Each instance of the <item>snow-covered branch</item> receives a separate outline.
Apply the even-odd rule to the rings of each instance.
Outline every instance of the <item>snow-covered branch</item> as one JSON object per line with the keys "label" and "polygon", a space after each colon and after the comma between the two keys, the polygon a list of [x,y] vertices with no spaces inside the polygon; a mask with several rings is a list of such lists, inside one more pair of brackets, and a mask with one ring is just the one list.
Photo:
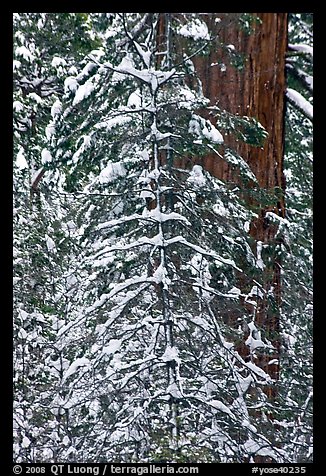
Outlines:
{"label": "snow-covered branch", "polygon": [[299,53],[309,54],[309,55],[313,56],[313,47],[310,46],[306,44],[289,44],[288,46],[290,51],[296,51]]}
{"label": "snow-covered branch", "polygon": [[300,110],[307,117],[312,120],[313,118],[313,106],[304,98],[302,94],[295,90],[290,88],[287,88],[286,93],[286,95],[292,104]]}

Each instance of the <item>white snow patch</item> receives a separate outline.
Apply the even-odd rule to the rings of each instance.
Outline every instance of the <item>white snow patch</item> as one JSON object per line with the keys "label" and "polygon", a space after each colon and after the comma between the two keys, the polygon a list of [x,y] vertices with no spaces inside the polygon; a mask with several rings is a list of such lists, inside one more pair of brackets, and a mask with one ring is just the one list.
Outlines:
{"label": "white snow patch", "polygon": [[60,100],[58,98],[54,103],[51,108],[51,115],[54,119],[57,115],[60,115],[62,110],[62,104]]}
{"label": "white snow patch", "polygon": [[140,91],[138,88],[132,93],[131,93],[128,99],[127,103],[127,107],[134,109],[139,108],[141,108],[142,104],[142,100],[141,96]]}
{"label": "white snow patch", "polygon": [[55,243],[51,237],[49,237],[46,233],[45,237],[46,241],[46,245],[49,252],[55,251],[56,250],[56,246]]}
{"label": "white snow patch", "polygon": [[84,67],[80,73],[76,76],[77,81],[81,81],[91,74],[91,72],[98,66],[93,62],[88,62]]}
{"label": "white snow patch", "polygon": [[250,347],[250,352],[252,352],[257,348],[262,348],[266,347],[266,345],[261,339],[261,332],[258,330],[253,321],[248,324],[248,329],[249,327],[250,334],[247,339],[246,338],[245,344]]}
{"label": "white snow patch", "polygon": [[41,153],[41,158],[42,164],[46,164],[47,163],[52,162],[52,156],[49,150],[45,148],[44,148]]}
{"label": "white snow patch", "polygon": [[[253,297],[262,299],[264,296],[264,294],[260,287],[253,285],[251,289],[247,296],[248,297]],[[249,326],[250,328],[250,323]]]}
{"label": "white snow patch", "polygon": [[33,92],[31,93],[29,93],[28,96],[30,98],[36,102],[38,104],[42,103],[42,98],[37,94]]}
{"label": "white snow patch", "polygon": [[303,95],[302,95],[297,91],[291,88],[287,88],[286,93],[286,94],[290,101],[291,101],[300,109],[311,119],[313,119],[313,107],[310,103],[310,102],[305,99]]}
{"label": "white snow patch", "polygon": [[102,57],[102,56],[106,54],[105,53],[103,50],[99,49],[95,49],[90,52],[90,55],[94,56],[94,58],[98,59]]}
{"label": "white snow patch", "polygon": [[223,216],[227,217],[229,214],[228,210],[225,208],[223,203],[219,199],[219,202],[214,204],[213,206],[213,210],[217,215],[222,216]]}
{"label": "white snow patch", "polygon": [[164,353],[161,358],[164,362],[175,361],[179,363],[180,361],[180,359],[178,357],[178,349],[175,347],[173,347],[167,346]]}
{"label": "white snow patch", "polygon": [[20,68],[21,66],[21,62],[17,60],[14,60],[13,63],[13,71],[15,71],[15,70]]}
{"label": "white snow patch", "polygon": [[34,56],[26,46],[20,46],[16,48],[15,52],[17,56],[21,56],[26,60],[32,62],[35,58]]}
{"label": "white snow patch", "polygon": [[261,269],[263,270],[265,267],[265,265],[263,261],[261,256],[263,247],[263,243],[261,241],[257,241],[257,257],[256,266]]}
{"label": "white snow patch", "polygon": [[262,348],[266,347],[265,343],[258,339],[253,338],[252,335],[250,335],[245,342],[246,345],[250,347],[250,351],[252,352],[257,348]]}
{"label": "white snow patch", "polygon": [[224,142],[224,140],[221,134],[215,127],[211,122],[195,114],[193,114],[191,119],[189,123],[189,127],[188,132],[200,138],[204,138],[214,143],[220,144]]}
{"label": "white snow patch", "polygon": [[139,55],[140,55],[147,68],[149,68],[150,67],[151,53],[150,51],[144,51],[142,47],[135,41],[133,41],[133,43],[135,46]]}
{"label": "white snow patch", "polygon": [[162,283],[163,283],[164,290],[165,289],[167,289],[169,284],[171,283],[171,281],[168,277],[166,268],[164,267],[162,263],[161,263],[155,271],[153,275],[153,278],[154,280],[157,284]]}
{"label": "white snow patch", "polygon": [[118,163],[110,162],[109,162],[105,168],[100,172],[99,178],[99,182],[102,184],[106,183],[110,183],[117,179],[117,178],[126,176],[126,170],[122,162],[116,162]]}
{"label": "white snow patch", "polygon": [[270,383],[272,379],[271,378],[267,373],[266,373],[259,367],[253,363],[252,362],[248,362],[244,364],[247,366],[245,367],[247,367],[258,376],[262,378],[267,382]]}
{"label": "white snow patch", "polygon": [[65,94],[69,93],[70,92],[75,92],[79,86],[79,85],[75,77],[67,77],[64,82],[64,90]]}
{"label": "white snow patch", "polygon": [[105,128],[109,130],[117,126],[119,126],[131,121],[133,119],[129,116],[118,116],[99,123],[95,125],[95,128],[98,129]]}
{"label": "white snow patch", "polygon": [[73,106],[77,105],[79,103],[89,96],[93,91],[94,90],[94,86],[92,82],[89,79],[88,81],[79,87],[76,92],[73,102]]}
{"label": "white snow patch", "polygon": [[22,339],[26,339],[27,336],[27,332],[22,328],[21,328],[18,333],[18,337]]}
{"label": "white snow patch", "polygon": [[309,55],[313,56],[313,47],[310,46],[305,44],[290,44],[288,45],[289,49],[304,53],[311,54]]}
{"label": "white snow patch", "polygon": [[244,224],[244,229],[248,234],[250,230],[250,222],[248,221],[247,220]]}
{"label": "white snow patch", "polygon": [[143,214],[144,217],[153,219],[154,221],[162,223],[166,221],[173,220],[182,221],[191,226],[191,224],[187,219],[187,218],[178,213],[174,212],[169,213],[165,213],[161,212],[157,207],[154,209],[150,210],[144,209]]}
{"label": "white snow patch", "polygon": [[198,19],[193,19],[193,20],[183,26],[177,30],[177,33],[181,35],[182,36],[189,38],[193,38],[195,40],[209,40],[210,38],[207,25],[202,21]]}
{"label": "white snow patch", "polygon": [[31,442],[28,437],[24,436],[22,442],[22,447],[25,448],[29,447]]}
{"label": "white snow patch", "polygon": [[77,358],[69,367],[65,373],[62,380],[62,383],[69,377],[75,373],[80,367],[84,367],[84,366],[88,367],[90,363],[89,359],[88,359],[84,357],[80,358]]}
{"label": "white snow patch", "polygon": [[234,416],[233,415],[229,408],[222,402],[218,400],[212,400],[208,402],[207,403],[215,409],[219,410],[230,415],[230,416]]}
{"label": "white snow patch", "polygon": [[24,149],[21,147],[16,157],[16,165],[20,170],[24,170],[24,169],[28,168],[28,164],[25,157],[24,153]]}
{"label": "white snow patch", "polygon": [[[275,454],[272,449],[267,447],[263,448],[263,444],[259,444],[250,438],[243,445],[245,449],[249,454],[253,454],[261,456],[268,456],[277,459]],[[265,445],[266,447],[266,442]]]}
{"label": "white snow patch", "polygon": [[241,295],[241,291],[240,289],[236,287],[233,287],[229,290],[228,295],[231,297],[239,297]]}
{"label": "white snow patch", "polygon": [[242,396],[247,391],[253,381],[253,379],[251,375],[247,376],[249,377],[242,378],[241,376],[237,377],[239,378],[239,382],[238,380],[237,385]]}
{"label": "white snow patch", "polygon": [[13,107],[14,111],[19,112],[21,112],[24,108],[23,104],[19,101],[14,101],[13,103]]}
{"label": "white snow patch", "polygon": [[51,63],[51,66],[56,67],[63,66],[67,64],[66,60],[57,56],[54,56]]}
{"label": "white snow patch", "polygon": [[55,133],[55,127],[54,122],[51,121],[46,127],[45,132],[45,134],[47,138],[47,140],[50,140],[51,138]]}
{"label": "white snow patch", "polygon": [[187,182],[191,183],[196,186],[199,187],[203,186],[206,184],[206,180],[204,175],[202,166],[198,165],[194,165],[187,180]]}
{"label": "white snow patch", "polygon": [[177,398],[182,398],[183,396],[180,390],[175,382],[174,382],[167,387],[166,392],[170,394],[172,397]]}
{"label": "white snow patch", "polygon": [[108,344],[107,346],[103,347],[103,348],[102,352],[107,355],[115,353],[120,347],[122,342],[121,340],[115,339],[111,339]]}
{"label": "white snow patch", "polygon": [[104,63],[104,65],[115,72],[112,77],[112,82],[115,83],[120,81],[124,79],[124,75],[133,76],[150,85],[153,93],[157,90],[158,86],[166,82],[176,73],[175,68],[169,71],[155,70],[151,68],[139,70],[134,67],[132,59],[127,55],[123,59],[118,67],[115,67],[109,62]]}

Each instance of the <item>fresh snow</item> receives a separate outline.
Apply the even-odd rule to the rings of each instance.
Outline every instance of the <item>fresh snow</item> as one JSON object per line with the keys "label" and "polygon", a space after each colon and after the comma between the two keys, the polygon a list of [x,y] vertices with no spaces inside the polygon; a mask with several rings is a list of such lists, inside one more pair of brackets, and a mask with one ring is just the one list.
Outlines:
{"label": "fresh snow", "polygon": [[65,59],[63,58],[57,57],[59,56],[54,56],[51,63],[51,66],[56,67],[56,68],[61,66],[65,66],[67,63]]}
{"label": "fresh snow", "polygon": [[52,156],[49,150],[45,148],[41,151],[41,158],[42,164],[46,164],[52,162]]}
{"label": "fresh snow", "polygon": [[248,362],[244,365],[248,368],[256,375],[262,378],[267,382],[265,383],[271,383],[272,380],[270,376],[259,367],[255,364],[251,362]]}
{"label": "fresh snow", "polygon": [[49,252],[52,252],[56,250],[56,246],[55,243],[52,238],[47,235],[45,235],[46,243],[47,248]]}
{"label": "fresh snow", "polygon": [[290,50],[294,50],[299,52],[306,53],[312,56],[313,56],[313,47],[310,46],[306,44],[289,44],[288,46]]}
{"label": "fresh snow", "polygon": [[18,331],[18,336],[19,338],[24,340],[26,339],[28,335],[26,331],[24,330],[26,329],[20,328],[19,333]]}
{"label": "fresh snow", "polygon": [[163,288],[167,290],[168,286],[171,282],[167,275],[167,271],[165,267],[161,263],[155,271],[153,275],[153,277],[154,281],[158,284],[162,283],[163,284]]}
{"label": "fresh snow", "polygon": [[53,121],[52,121],[46,126],[45,133],[46,137],[48,141],[52,138],[51,137],[55,134],[55,126]]}
{"label": "fresh snow", "polygon": [[180,390],[177,384],[178,383],[173,382],[167,387],[166,392],[176,399],[183,398],[183,395]]}
{"label": "fresh snow", "polygon": [[62,104],[60,100],[58,98],[54,103],[51,108],[51,116],[54,118],[61,113],[62,109]]}
{"label": "fresh snow", "polygon": [[65,94],[72,92],[74,92],[78,89],[79,85],[75,77],[67,77],[64,82],[64,90]]}
{"label": "fresh snow", "polygon": [[206,180],[204,175],[202,166],[198,165],[194,165],[187,180],[187,182],[192,184],[197,187],[201,187],[205,185],[206,184]]}
{"label": "fresh snow", "polygon": [[27,61],[32,62],[35,58],[35,57],[26,46],[20,46],[15,49],[15,53],[17,56],[21,56]]}
{"label": "fresh snow", "polygon": [[120,347],[122,342],[121,340],[115,339],[111,339],[108,344],[108,345],[103,347],[102,352],[103,354],[107,354],[107,355],[115,353]]}
{"label": "fresh snow", "polygon": [[96,129],[100,129],[104,128],[108,130],[110,130],[118,126],[120,126],[129,122],[132,120],[132,117],[128,116],[117,115],[117,116],[98,123],[95,126]]}
{"label": "fresh snow", "polygon": [[13,107],[14,111],[19,112],[21,112],[24,108],[24,104],[23,106],[22,102],[18,101],[14,101],[13,103]]}
{"label": "fresh snow", "polygon": [[287,88],[286,93],[286,94],[290,101],[294,103],[301,111],[311,119],[313,119],[313,107],[308,100],[305,99],[304,96],[297,91],[291,88]]}
{"label": "fresh snow", "polygon": [[90,363],[89,359],[84,357],[80,358],[78,358],[73,362],[72,363],[66,371],[64,375],[63,374],[62,383],[64,383],[67,379],[67,378],[74,374],[80,367],[89,367]]}
{"label": "fresh snow", "polygon": [[211,38],[210,37],[206,23],[197,19],[193,19],[193,20],[187,23],[178,29],[177,32],[182,36],[196,40],[208,40]]}
{"label": "fresh snow", "polygon": [[29,99],[30,98],[36,102],[38,104],[42,103],[43,100],[42,99],[39,95],[34,92],[30,93],[28,95]]}
{"label": "fresh snow", "polygon": [[73,102],[73,106],[77,105],[78,104],[85,99],[93,92],[94,88],[94,86],[90,79],[80,86],[79,87],[76,92],[75,95]]}
{"label": "fresh snow", "polygon": [[142,59],[146,67],[148,68],[150,67],[151,53],[150,51],[146,51],[135,41],[133,42],[136,48],[138,53]]}
{"label": "fresh snow", "polygon": [[257,248],[256,246],[257,258],[256,265],[259,269],[263,270],[265,267],[265,265],[262,259],[262,254],[263,244],[261,241],[257,241]]}
{"label": "fresh snow", "polygon": [[134,109],[139,108],[142,106],[142,101],[140,91],[141,90],[137,89],[132,93],[131,93],[128,99],[127,103],[127,107],[130,108]]}
{"label": "fresh snow", "polygon": [[25,157],[24,153],[24,149],[21,147],[16,157],[16,165],[20,170],[24,170],[24,169],[28,168],[28,164]]}
{"label": "fresh snow", "polygon": [[180,360],[178,356],[179,354],[178,349],[175,347],[173,347],[167,346],[164,353],[161,358],[164,362],[174,361],[179,362],[180,362]]}
{"label": "fresh snow", "polygon": [[154,94],[159,86],[168,81],[172,76],[176,74],[176,70],[172,69],[168,71],[155,70],[151,68],[149,69],[144,69],[140,70],[135,68],[132,61],[130,57],[126,56],[119,66],[115,67],[109,62],[104,63],[104,66],[120,74],[132,76],[146,83],[151,86],[152,93]]}
{"label": "fresh snow", "polygon": [[209,405],[215,409],[227,414],[232,417],[234,417],[233,413],[231,411],[224,403],[219,400],[211,400],[207,402]]}
{"label": "fresh snow", "polygon": [[31,442],[27,436],[24,436],[22,442],[22,447],[24,448],[28,448],[30,446]]}
{"label": "fresh snow", "polygon": [[224,142],[223,136],[221,134],[211,122],[195,114],[193,114],[191,119],[189,123],[189,133],[195,135],[199,138],[206,139],[213,143],[220,144]]}
{"label": "fresh snow", "polygon": [[110,162],[109,162],[105,168],[100,172],[99,179],[100,184],[111,183],[114,181],[118,178],[126,176],[126,170],[122,162],[116,162],[118,163]]}

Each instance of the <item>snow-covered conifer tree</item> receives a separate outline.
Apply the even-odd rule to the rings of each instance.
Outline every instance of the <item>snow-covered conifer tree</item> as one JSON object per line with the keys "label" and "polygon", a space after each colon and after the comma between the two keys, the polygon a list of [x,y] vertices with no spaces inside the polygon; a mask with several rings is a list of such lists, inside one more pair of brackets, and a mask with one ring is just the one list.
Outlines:
{"label": "snow-covered conifer tree", "polygon": [[[66,174],[66,190],[83,193],[78,220],[83,237],[81,244],[88,256],[82,265],[89,274],[81,289],[83,305],[73,319],[60,329],[56,339],[84,340],[83,350],[77,345],[73,360],[59,383],[64,396],[60,411],[69,413],[72,458],[79,461],[96,461],[117,458],[121,461],[242,461],[254,454],[269,455],[276,460],[283,458],[282,450],[273,449],[267,437],[258,432],[251,407],[265,405],[264,386],[273,384],[270,377],[252,361],[244,362],[234,343],[248,330],[247,344],[253,356],[260,347],[267,352],[272,346],[261,337],[249,314],[246,329],[229,328],[223,320],[225,308],[236,310],[239,300],[255,300],[255,293],[242,292],[237,285],[244,266],[259,267],[259,259],[254,256],[248,243],[246,228],[254,215],[241,202],[238,188],[228,186],[205,171],[200,164],[200,157],[212,150],[217,156],[222,154],[223,135],[201,113],[207,104],[191,60],[192,54],[181,54],[174,46],[179,34],[196,40],[196,53],[204,52],[213,41],[205,23],[194,15],[164,19],[166,25],[159,39],[158,33],[163,14],[115,14],[105,48],[90,52],[88,62],[80,73],[66,78],[61,111],[51,121],[53,131],[48,148],[51,158],[46,167],[63,167]],[[237,165],[250,174],[245,162],[238,156]],[[256,294],[261,292],[259,282],[255,282]]]}

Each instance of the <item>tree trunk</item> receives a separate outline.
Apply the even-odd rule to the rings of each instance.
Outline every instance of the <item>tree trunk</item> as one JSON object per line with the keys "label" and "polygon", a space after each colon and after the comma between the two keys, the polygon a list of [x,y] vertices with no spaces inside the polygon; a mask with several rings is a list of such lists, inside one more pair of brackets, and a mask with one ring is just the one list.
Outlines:
{"label": "tree trunk", "polygon": [[[285,209],[284,196],[283,154],[284,140],[284,102],[286,85],[285,68],[285,57],[287,46],[287,13],[256,13],[261,23],[256,22],[250,35],[232,25],[237,18],[237,14],[219,14],[207,15],[206,20],[210,31],[215,32],[223,45],[234,45],[235,49],[245,55],[245,67],[241,70],[233,67],[225,57],[225,49],[218,47],[207,57],[194,57],[195,67],[202,82],[204,93],[210,100],[211,104],[235,114],[256,118],[269,133],[263,148],[255,147],[238,141],[232,136],[225,135],[225,146],[233,148],[249,164],[261,187],[276,193],[274,203],[267,207],[260,206],[259,218],[251,223],[250,233],[256,242],[275,245],[276,226],[268,223],[265,217],[267,211],[272,211],[283,218]],[[277,364],[267,365],[272,358],[279,359],[279,316],[277,310],[270,310],[266,299],[262,299],[256,312],[255,322],[262,328],[275,346],[275,356],[262,355],[257,363],[274,379],[278,378],[279,368]],[[275,257],[262,272],[265,291],[272,289],[277,304],[280,304],[281,287],[279,258]],[[203,158],[202,165],[215,176],[225,181],[237,181],[235,173],[225,161],[212,154]],[[239,350],[243,354],[249,350],[244,344]],[[227,70],[220,67],[222,57]],[[222,19],[220,23],[215,22],[216,16]],[[271,388],[268,392],[272,398],[274,393]],[[220,65],[210,66],[215,63]],[[214,123],[214,117],[210,120]]]}

